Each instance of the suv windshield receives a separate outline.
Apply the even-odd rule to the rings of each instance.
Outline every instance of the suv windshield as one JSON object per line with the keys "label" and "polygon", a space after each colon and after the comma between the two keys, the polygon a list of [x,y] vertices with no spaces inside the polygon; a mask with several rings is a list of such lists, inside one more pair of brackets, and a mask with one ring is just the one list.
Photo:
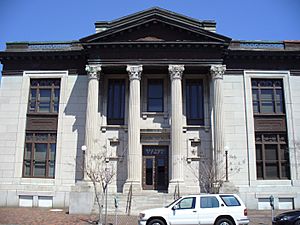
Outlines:
{"label": "suv windshield", "polygon": [[237,198],[235,196],[231,195],[220,195],[221,198],[226,205],[227,206],[239,206],[241,205]]}
{"label": "suv windshield", "polygon": [[177,201],[183,197],[181,197],[175,200],[171,203],[168,205],[164,207],[167,208],[169,207]]}

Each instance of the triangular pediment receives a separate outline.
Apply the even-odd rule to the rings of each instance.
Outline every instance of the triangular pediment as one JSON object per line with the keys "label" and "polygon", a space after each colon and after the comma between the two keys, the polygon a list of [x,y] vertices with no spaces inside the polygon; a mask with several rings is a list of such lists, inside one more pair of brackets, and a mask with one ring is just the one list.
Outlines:
{"label": "triangular pediment", "polygon": [[103,29],[97,33],[81,39],[80,41],[86,43],[109,43],[130,42],[134,43],[147,42],[169,42],[183,42],[228,43],[231,39],[229,38],[211,31],[204,29],[204,26],[212,26],[216,24],[211,21],[200,21],[158,8],[155,8],[138,13],[110,22],[99,22],[95,24]]}

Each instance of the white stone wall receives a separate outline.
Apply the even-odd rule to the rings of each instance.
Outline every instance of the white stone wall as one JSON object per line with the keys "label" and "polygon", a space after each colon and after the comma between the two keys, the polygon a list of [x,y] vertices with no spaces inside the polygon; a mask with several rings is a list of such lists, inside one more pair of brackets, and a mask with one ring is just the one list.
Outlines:
{"label": "white stone wall", "polygon": [[[64,71],[26,71],[23,76],[6,76],[2,77],[0,92],[0,169],[0,206],[19,206],[19,196],[32,196],[33,206],[38,206],[40,196],[47,196],[51,198],[53,207],[66,207],[69,203],[69,193],[72,187],[75,183],[75,178],[81,178],[81,172],[76,172],[76,166],[75,161],[77,156],[79,162],[81,159],[81,147],[84,142],[85,115],[86,105],[86,76],[68,76],[68,73]],[[29,92],[30,78],[46,78],[61,78],[61,83],[60,106],[58,120],[57,143],[56,156],[55,179],[22,178],[22,174],[24,147],[24,143],[26,124],[26,116]]]}
{"label": "white stone wall", "polygon": [[[297,103],[300,102],[300,96],[299,87],[300,81],[297,76],[290,76],[289,71],[245,71],[245,74],[237,74],[231,75],[227,73],[224,77],[224,103],[225,125],[225,146],[227,146],[229,157],[229,164],[231,167],[231,160],[237,162],[233,163],[242,169],[237,173],[229,169],[229,179],[238,189],[241,196],[249,209],[264,209],[269,205],[265,203],[272,194],[275,198],[275,208],[289,207],[293,205],[284,201],[289,201],[293,202],[295,208],[299,207],[299,164],[299,156],[297,142],[298,135],[300,130],[297,122],[299,115],[299,108]],[[287,127],[289,142],[291,169],[291,180],[257,180],[256,175],[255,141],[254,138],[254,123],[252,105],[251,82],[251,78],[267,78],[271,79],[278,78],[283,79],[286,109]]]}
{"label": "white stone wall", "polygon": [[[10,77],[2,77],[0,91],[0,158],[0,205],[3,206],[7,205],[12,206],[13,202],[17,202],[16,195],[15,197],[16,191],[12,187],[14,183],[15,179],[19,180],[18,176],[14,179],[15,175],[16,151],[17,146],[18,128],[18,124],[20,116],[19,110],[20,106],[22,82],[23,78],[22,76],[14,76]],[[8,202],[7,199],[13,200]]]}
{"label": "white stone wall", "polygon": [[[83,156],[81,148],[84,144],[85,134],[85,120],[87,92],[87,76],[69,75],[63,71],[28,71],[22,76],[2,76],[0,94],[0,206],[17,206],[19,202],[19,196],[33,196],[34,205],[38,205],[38,196],[49,196],[53,198],[53,206],[58,207],[68,206],[70,189],[82,178]],[[275,207],[280,207],[284,199],[293,199],[295,207],[299,207],[300,197],[300,171],[299,167],[300,157],[299,151],[300,147],[300,80],[298,76],[292,76],[286,71],[252,71],[244,73],[224,75],[223,84],[223,90],[224,142],[225,150],[228,150],[229,174],[229,181],[236,187],[249,208],[256,209],[262,206],[266,198],[272,193],[275,198]],[[250,77],[283,78],[284,86],[291,164],[292,180],[265,181],[256,179],[256,171],[254,129]],[[22,178],[22,171],[26,117],[29,89],[29,77],[42,77],[61,77],[61,87],[60,108],[58,122],[58,132],[55,179]],[[212,154],[211,103],[212,95],[209,78],[204,75],[205,126],[187,126],[183,122],[183,163],[185,187],[181,192],[199,193],[198,176],[200,162],[198,157],[205,160],[211,158]],[[116,168],[117,174],[109,189],[110,193],[121,192],[127,177],[127,141],[128,135],[126,126],[106,126],[106,109],[107,77],[100,80],[98,148],[107,148],[107,156]],[[141,129],[170,129],[170,82],[168,76],[163,75],[165,82],[165,111],[161,113],[147,113],[145,107],[146,91],[145,87],[146,83],[142,77],[141,86]],[[164,136],[163,140],[141,141],[141,145],[167,145],[171,151],[170,140]],[[128,88],[126,88],[125,117],[127,119],[128,103]],[[195,138],[199,138],[199,144],[193,147],[191,143]],[[185,96],[183,96],[183,108],[185,108]],[[117,79],[125,75],[115,75]],[[192,155],[196,148],[197,154]]]}
{"label": "white stone wall", "polygon": [[82,179],[83,175],[82,171],[83,165],[83,160],[81,146],[84,145],[85,125],[86,100],[87,98],[87,77],[78,75],[69,75],[64,79],[62,79],[61,86],[61,93],[58,126],[58,133],[56,161],[55,186],[56,192],[60,191],[64,193],[54,198],[54,203],[61,204],[62,199],[60,198],[64,197],[65,205],[69,206],[69,194],[71,187],[75,185],[76,180]]}
{"label": "white stone wall", "polygon": [[[57,167],[61,167],[61,172],[57,173],[63,184],[69,185],[70,184],[74,184],[75,179],[82,179],[82,154],[81,146],[84,145],[85,127],[86,97],[87,99],[87,80],[86,76],[81,76],[69,75],[65,84],[65,96],[61,96],[66,100],[60,103],[60,115],[58,129],[58,150],[60,149],[61,154],[57,154]],[[77,159],[77,171],[75,165],[75,159]]]}
{"label": "white stone wall", "polygon": [[290,135],[289,133],[289,139],[294,141],[289,141],[289,146],[292,152],[291,151],[292,157],[291,155],[292,162],[291,160],[291,165],[294,170],[293,176],[296,183],[296,180],[299,187],[300,185],[300,132],[300,91],[299,87],[300,83],[300,77],[298,76],[293,76],[293,74],[292,73],[289,80],[290,90],[290,98],[288,102],[287,106],[291,112],[289,116],[290,124],[290,128],[292,131]]}
{"label": "white stone wall", "polygon": [[[236,185],[248,185],[248,181],[249,177],[248,172],[248,148],[247,141],[248,135],[247,135],[245,103],[244,86],[243,78],[243,74],[239,75],[235,75],[225,74],[223,84],[224,103],[223,108],[224,112],[224,133],[225,137],[224,150],[228,150],[228,179]],[[225,154],[224,157],[225,160]]]}

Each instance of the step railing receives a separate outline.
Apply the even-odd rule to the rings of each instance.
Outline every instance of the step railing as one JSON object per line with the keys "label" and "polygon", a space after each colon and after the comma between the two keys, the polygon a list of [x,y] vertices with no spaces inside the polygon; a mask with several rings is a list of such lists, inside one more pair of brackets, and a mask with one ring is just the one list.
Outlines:
{"label": "step railing", "polygon": [[179,184],[178,181],[176,187],[175,185],[174,196],[174,200],[178,199],[180,196],[180,191]]}
{"label": "step railing", "polygon": [[132,190],[132,183],[129,188],[127,199],[126,208],[126,214],[129,215],[130,215],[131,211],[132,197],[132,193],[133,195]]}

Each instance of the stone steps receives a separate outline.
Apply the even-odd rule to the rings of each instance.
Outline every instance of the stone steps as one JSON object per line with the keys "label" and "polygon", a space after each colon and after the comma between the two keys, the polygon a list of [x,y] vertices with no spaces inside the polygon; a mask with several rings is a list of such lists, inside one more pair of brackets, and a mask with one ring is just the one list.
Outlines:
{"label": "stone steps", "polygon": [[[145,209],[154,208],[158,208],[163,207],[171,203],[174,199],[173,195],[171,194],[158,192],[156,191],[143,191],[143,193],[133,193],[130,212],[131,215],[138,215],[139,212]],[[115,197],[117,196],[118,204],[118,208],[117,210],[118,214],[128,214],[127,208],[127,202],[128,194],[121,193],[117,193],[117,195],[114,194],[108,194],[107,199],[107,209],[109,214],[115,213]],[[95,203],[93,208],[93,212],[96,213],[98,212],[98,207],[96,203]],[[105,205],[104,203],[104,207],[105,209]]]}

